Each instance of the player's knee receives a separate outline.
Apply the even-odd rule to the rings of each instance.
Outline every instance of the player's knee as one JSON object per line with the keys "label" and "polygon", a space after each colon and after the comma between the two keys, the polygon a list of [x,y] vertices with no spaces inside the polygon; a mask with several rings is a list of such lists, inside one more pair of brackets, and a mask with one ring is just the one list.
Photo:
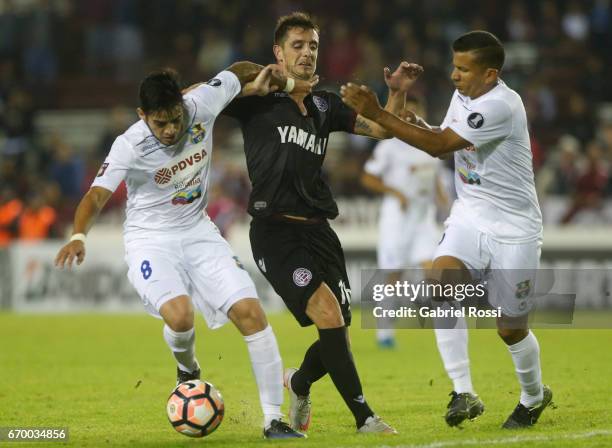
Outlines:
{"label": "player's knee", "polygon": [[344,327],[344,320],[342,314],[338,311],[331,307],[327,309],[319,309],[315,319],[312,320],[319,329],[334,328]]}
{"label": "player's knee", "polygon": [[501,339],[508,345],[513,345],[519,342],[525,338],[528,334],[528,330],[524,329],[499,328],[498,328],[497,332]]}
{"label": "player's knee", "polygon": [[468,280],[470,278],[469,271],[462,261],[454,257],[448,256],[441,256],[434,260],[428,273],[430,277],[444,284],[456,284],[460,282]]}
{"label": "player's knee", "polygon": [[192,309],[181,309],[176,311],[176,313],[172,315],[170,319],[166,320],[167,325],[173,330],[178,332],[182,332],[187,331],[194,327],[194,315]]}
{"label": "player's knee", "polygon": [[344,327],[344,321],[339,304],[334,294],[326,284],[322,283],[312,296],[309,299],[306,308],[306,315],[312,320],[316,327],[320,329]]}
{"label": "player's knee", "polygon": [[268,323],[264,312],[258,299],[243,299],[234,304],[229,311],[228,316],[238,327],[242,333],[250,333],[263,330],[267,327]]}
{"label": "player's knee", "polygon": [[180,296],[167,302],[162,305],[160,312],[166,324],[174,331],[181,332],[190,330],[194,325],[194,313],[191,301],[188,296]]}

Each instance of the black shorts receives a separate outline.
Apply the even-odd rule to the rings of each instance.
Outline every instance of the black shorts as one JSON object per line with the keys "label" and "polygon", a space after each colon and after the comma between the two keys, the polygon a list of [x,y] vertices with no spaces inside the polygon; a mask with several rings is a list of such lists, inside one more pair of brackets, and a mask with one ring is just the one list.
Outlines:
{"label": "black shorts", "polygon": [[251,221],[250,240],[254,259],[260,270],[289,309],[301,326],[307,326],[313,323],[305,313],[308,300],[324,281],[329,286],[338,301],[346,326],[350,325],[351,320],[350,299],[351,292],[345,265],[344,255],[339,239],[327,221],[312,224],[308,223],[278,221],[267,218],[256,218]]}

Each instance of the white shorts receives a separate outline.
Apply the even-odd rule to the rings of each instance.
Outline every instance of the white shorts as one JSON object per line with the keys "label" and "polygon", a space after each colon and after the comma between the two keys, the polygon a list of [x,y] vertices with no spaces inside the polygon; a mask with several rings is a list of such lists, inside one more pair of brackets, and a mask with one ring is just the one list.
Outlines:
{"label": "white shorts", "polygon": [[193,228],[180,232],[164,231],[159,233],[151,232],[144,238],[127,235],[125,239],[126,254],[125,258],[129,268],[128,278],[137,291],[146,309],[151,315],[160,318],[159,310],[164,303],[183,294],[191,297],[193,304],[203,315],[210,328],[218,328],[228,321],[227,314],[234,303],[245,298],[258,298],[253,281],[215,225],[207,217]]}
{"label": "white shorts", "polygon": [[489,304],[495,308],[500,307],[504,315],[511,317],[518,317],[526,314],[533,308],[535,284],[541,251],[541,239],[518,244],[503,243],[495,240],[489,235],[481,232],[467,223],[449,218],[445,232],[435,254],[435,258],[443,256],[452,256],[462,261],[469,270],[473,278],[487,281]]}
{"label": "white shorts", "polygon": [[411,267],[420,268],[420,264],[429,261],[433,260],[439,238],[438,231],[435,226],[427,225],[421,225],[414,227],[405,229],[403,235],[397,238],[384,237],[381,235],[377,249],[377,258],[379,269],[400,270]]}
{"label": "white shorts", "polygon": [[377,261],[379,269],[400,270],[412,267],[419,268],[422,263],[433,260],[437,244],[440,238],[440,233],[434,220],[417,219],[407,219],[381,223],[377,248]]}

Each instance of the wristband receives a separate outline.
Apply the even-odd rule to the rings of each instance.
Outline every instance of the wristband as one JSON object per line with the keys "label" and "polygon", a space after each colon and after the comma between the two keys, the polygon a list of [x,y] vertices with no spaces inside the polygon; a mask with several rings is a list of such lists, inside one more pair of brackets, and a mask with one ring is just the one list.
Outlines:
{"label": "wristband", "polygon": [[83,233],[77,233],[72,235],[69,241],[71,242],[77,240],[82,242],[85,243],[86,237],[87,236]]}
{"label": "wristband", "polygon": [[295,85],[295,80],[292,78],[288,77],[286,83],[286,84],[283,90],[285,91],[283,92],[289,93],[294,89]]}

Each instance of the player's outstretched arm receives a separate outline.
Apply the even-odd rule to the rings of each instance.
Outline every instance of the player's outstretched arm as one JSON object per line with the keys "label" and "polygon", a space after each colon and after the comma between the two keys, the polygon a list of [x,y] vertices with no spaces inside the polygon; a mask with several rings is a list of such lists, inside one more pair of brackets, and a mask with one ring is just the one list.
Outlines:
{"label": "player's outstretched arm", "polygon": [[308,81],[300,80],[290,80],[284,75],[280,66],[276,64],[271,64],[262,68],[253,81],[246,83],[243,87],[241,94],[243,96],[249,96],[253,95],[264,96],[271,92],[283,89],[288,92],[303,94],[311,93],[313,87],[318,83],[319,77],[316,75]]}
{"label": "player's outstretched arm", "polygon": [[269,85],[274,89],[269,91],[282,90],[293,93],[309,93],[314,85],[318,82],[318,76],[308,81],[290,79],[283,74],[279,66],[272,64],[265,67],[258,64],[246,61],[234,62],[227,70],[233,72],[238,78],[243,87],[248,83],[255,81],[260,72],[269,66],[270,78]]}
{"label": "player's outstretched arm", "polygon": [[410,90],[419,77],[423,72],[423,67],[417,64],[402,61],[395,71],[391,72],[390,67],[385,67],[383,70],[385,82],[388,88],[388,98],[385,106],[385,110],[397,115],[404,110],[406,93]]}
{"label": "player's outstretched arm", "polygon": [[[402,61],[395,71],[391,72],[390,67],[385,67],[383,71],[385,82],[389,90],[388,95],[387,102],[384,109],[395,115],[399,115],[404,111],[406,94],[417,80],[424,68],[419,65]],[[354,133],[380,139],[384,139],[393,137],[388,131],[377,123],[360,114],[355,121]]]}
{"label": "player's outstretched arm", "polygon": [[[310,80],[289,80],[282,72],[278,65],[272,64],[265,66],[246,61],[241,61],[231,65],[226,69],[237,75],[242,87],[241,96],[259,95],[262,96],[274,91],[282,90],[294,93],[310,93],[319,80],[318,74]],[[182,90],[183,95],[206,83],[200,82],[192,85]]]}
{"label": "player's outstretched arm", "polygon": [[423,118],[419,116],[413,111],[405,107],[397,114],[402,120],[415,125],[422,128],[439,132],[442,130],[438,127],[432,126],[426,122]]}
{"label": "player's outstretched arm", "polygon": [[448,127],[441,132],[422,128],[404,121],[397,116],[385,110],[381,107],[376,94],[366,87],[349,83],[341,87],[341,93],[343,102],[353,108],[356,112],[379,125],[392,135],[414,146],[435,157],[440,157],[448,153],[468,147],[471,143],[462,138]]}
{"label": "player's outstretched arm", "polygon": [[363,173],[361,177],[360,181],[363,187],[370,191],[381,194],[387,194],[395,197],[399,200],[402,210],[406,210],[409,204],[408,198],[398,190],[391,187],[385,184],[381,178],[368,173]]}
{"label": "player's outstretched arm", "polygon": [[[73,236],[81,239],[74,239],[70,241],[60,249],[55,259],[55,266],[63,269],[66,264],[70,268],[75,258],[77,266],[83,262],[85,255],[85,248],[84,237],[90,229],[99,213],[112,195],[112,191],[99,187],[92,187],[84,196],[80,202],[75,213]],[[79,235],[83,235],[82,239]]]}

